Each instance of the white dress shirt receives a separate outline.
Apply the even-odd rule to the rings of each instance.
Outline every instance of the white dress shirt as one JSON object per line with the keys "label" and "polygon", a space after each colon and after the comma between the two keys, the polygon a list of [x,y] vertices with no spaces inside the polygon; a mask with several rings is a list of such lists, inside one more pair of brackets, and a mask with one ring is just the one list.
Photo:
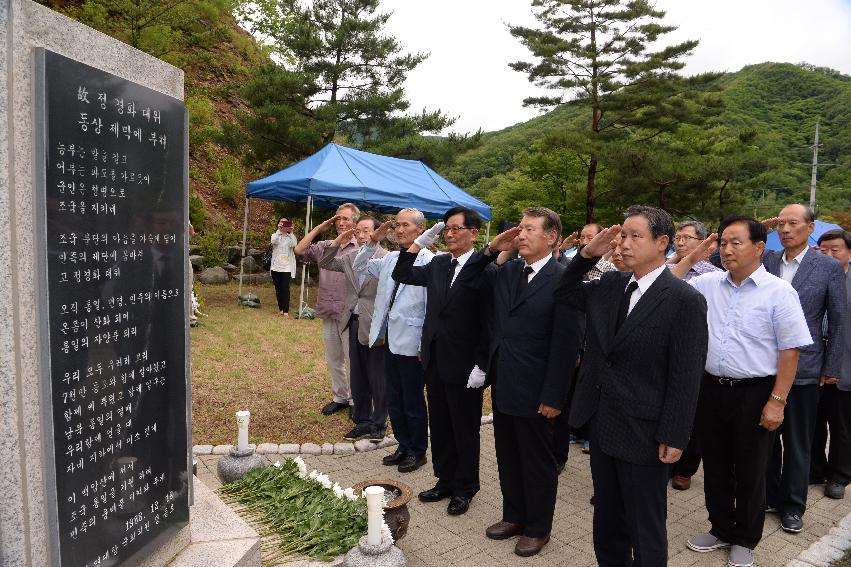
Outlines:
{"label": "white dress shirt", "polygon": [[[769,273],[761,266],[742,282],[741,286],[736,286],[728,272],[710,272],[691,279],[688,283],[697,289],[706,299],[709,336],[708,350],[705,371],[716,376],[738,379],[776,375],[779,351],[806,346],[813,343],[797,293],[791,284]],[[690,332],[687,328],[677,332]]]}
{"label": "white dress shirt", "polygon": [[795,257],[790,260],[787,260],[787,256],[785,250],[782,258],[781,275],[783,279],[791,284],[794,277],[800,264],[807,252],[809,247],[805,245],[805,248]]}
{"label": "white dress shirt", "polygon": [[463,267],[475,251],[472,249],[467,252],[456,258],[454,258],[457,262],[450,286],[450,287],[454,284],[455,280]]}
{"label": "white dress shirt", "polygon": [[532,281],[534,277],[547,263],[553,256],[550,254],[529,265],[524,259],[524,268],[531,266],[533,271],[527,276],[527,283]]}
{"label": "white dress shirt", "polygon": [[646,292],[659,276],[666,268],[666,264],[663,263],[657,268],[646,274],[639,279],[636,279],[633,273],[626,287],[628,287],[630,282],[636,282],[638,286],[631,295],[627,314],[631,313],[633,309],[642,296]]}

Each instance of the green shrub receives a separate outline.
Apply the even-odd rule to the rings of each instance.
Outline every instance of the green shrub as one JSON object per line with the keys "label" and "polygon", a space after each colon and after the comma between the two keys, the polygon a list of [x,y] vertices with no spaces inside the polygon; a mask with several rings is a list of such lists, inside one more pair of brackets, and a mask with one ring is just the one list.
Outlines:
{"label": "green shrub", "polygon": [[189,116],[189,134],[190,148],[194,151],[199,149],[207,143],[215,141],[219,139],[221,135],[220,129],[216,126],[215,119],[215,108],[212,101],[202,95],[191,95],[187,97],[185,105]]}
{"label": "green shrub", "polygon": [[243,173],[242,168],[238,161],[231,157],[225,157],[217,168],[214,173],[217,194],[225,201],[235,205],[239,203],[243,196]]}
{"label": "green shrub", "polygon": [[205,224],[207,218],[207,214],[202,201],[199,196],[191,192],[189,193],[189,219],[193,226],[197,230],[204,230]]}
{"label": "green shrub", "polygon": [[204,256],[204,267],[209,267],[218,266],[225,262],[223,251],[224,246],[240,244],[242,236],[241,232],[232,228],[225,220],[217,217],[211,217],[206,224],[204,230],[197,233],[192,242],[200,247],[200,255]]}

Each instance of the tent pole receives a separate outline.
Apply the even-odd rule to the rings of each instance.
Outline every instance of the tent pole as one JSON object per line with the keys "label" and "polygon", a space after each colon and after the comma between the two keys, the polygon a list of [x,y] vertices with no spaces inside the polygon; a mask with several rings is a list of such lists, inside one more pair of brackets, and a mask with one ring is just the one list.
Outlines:
{"label": "tent pole", "polygon": [[491,222],[490,219],[487,223],[486,228],[486,243],[490,242],[490,236]]}
{"label": "tent pole", "polygon": [[242,261],[246,253],[246,246],[249,212],[249,200],[246,196],[244,211],[244,221],[242,245],[242,249],[240,263],[240,273],[239,280],[238,297],[242,297],[242,289],[244,270],[244,265]]}
{"label": "tent pole", "polygon": [[[307,268],[307,264],[303,262],[302,267],[300,290],[299,312],[298,316],[300,319],[303,312],[304,304],[305,282],[305,277]],[[305,236],[311,229],[310,224],[311,220],[312,196],[308,195],[307,199],[305,223]]]}

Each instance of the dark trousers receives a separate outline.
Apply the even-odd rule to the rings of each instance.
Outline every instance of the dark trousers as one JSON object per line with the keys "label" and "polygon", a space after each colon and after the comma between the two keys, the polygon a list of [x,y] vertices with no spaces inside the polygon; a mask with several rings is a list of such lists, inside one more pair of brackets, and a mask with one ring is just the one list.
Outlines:
{"label": "dark trousers", "polygon": [[[467,388],[465,384],[448,384],[439,377],[435,364],[431,364],[426,373],[426,385],[431,438],[431,450],[434,473],[438,480],[436,486],[441,490],[450,490],[453,496],[473,497],[480,489],[479,474],[480,434],[483,394],[483,388]],[[432,351],[432,360],[436,360]]]}
{"label": "dark trousers", "polygon": [[548,535],[551,530],[557,492],[558,478],[555,459],[551,450],[554,426],[551,421],[539,415],[532,417],[517,417],[502,413],[495,408],[493,412],[493,422],[499,479],[503,500],[503,521],[523,525],[526,537],[542,537]]}
{"label": "dark trousers", "polygon": [[782,514],[791,513],[803,516],[806,508],[812,443],[815,429],[819,398],[819,384],[793,386],[788,396],[788,402],[784,411],[784,420],[778,431],[767,474],[767,501],[769,506],[777,508]]}
{"label": "dark trousers", "polygon": [[[816,427],[811,454],[810,479],[823,478],[832,483],[838,483],[846,487],[851,481],[851,392],[839,390],[835,384],[821,387]],[[828,427],[830,434],[829,453],[827,451]]]}
{"label": "dark trousers", "polygon": [[[653,566],[666,566],[668,550],[666,525],[667,503],[667,485],[671,468],[660,461],[658,465],[637,465],[608,455],[597,447],[592,450],[590,459],[594,493],[593,539],[596,558],[600,567]],[[592,420],[591,439],[594,440],[594,425]]]}
{"label": "dark trousers", "polygon": [[553,424],[554,428],[552,450],[555,459],[558,465],[562,465],[566,463],[569,455],[570,441],[570,435],[577,430],[569,426],[569,412],[567,407],[554,419]]}
{"label": "dark trousers", "polygon": [[552,449],[555,459],[558,465],[565,465],[568,459],[570,444],[570,435],[575,434],[579,435],[584,439],[588,436],[584,433],[586,428],[573,429],[569,424],[569,403],[572,398],[576,381],[573,380],[566,400],[562,412],[554,419],[554,429]]}
{"label": "dark trousers", "polygon": [[680,476],[690,478],[696,473],[700,465],[701,459],[700,445],[699,444],[696,425],[694,426],[690,440],[679,461],[674,464],[672,468],[672,476]]}
{"label": "dark trousers", "polygon": [[374,431],[382,432],[386,429],[387,411],[386,393],[385,362],[386,347],[382,345],[371,348],[358,342],[359,318],[353,314],[348,325],[350,368],[350,385],[353,402],[352,417],[357,426],[369,427]]}
{"label": "dark trousers", "polygon": [[284,272],[270,271],[275,289],[278,307],[280,312],[289,313],[290,297],[290,286],[291,272]]}
{"label": "dark trousers", "polygon": [[762,411],[770,396],[774,383],[771,379],[750,385],[733,387],[721,385],[704,377],[701,387],[696,420],[703,458],[705,499],[711,525],[710,533],[728,543],[754,549],[762,537],[765,514],[766,471],[776,435],[759,425]]}
{"label": "dark trousers", "polygon": [[424,372],[420,362],[416,356],[406,356],[394,354],[388,350],[385,357],[386,395],[387,407],[394,435],[399,443],[397,450],[418,459],[425,456],[428,445],[428,420],[424,394]]}

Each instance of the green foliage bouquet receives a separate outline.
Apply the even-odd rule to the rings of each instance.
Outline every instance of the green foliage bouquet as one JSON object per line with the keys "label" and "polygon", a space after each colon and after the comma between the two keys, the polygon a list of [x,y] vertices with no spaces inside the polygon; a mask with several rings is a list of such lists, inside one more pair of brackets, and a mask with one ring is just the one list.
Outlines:
{"label": "green foliage bouquet", "polygon": [[[308,474],[306,464],[299,456],[261,469],[255,469],[241,479],[220,488],[223,498],[257,526],[264,542],[262,549],[264,560],[274,564],[294,556],[306,556],[313,559],[330,560],[354,547],[367,530],[367,509],[366,500],[355,494],[351,488],[344,489],[329,479],[327,475],[313,471]],[[385,538],[390,530],[384,530]]]}

